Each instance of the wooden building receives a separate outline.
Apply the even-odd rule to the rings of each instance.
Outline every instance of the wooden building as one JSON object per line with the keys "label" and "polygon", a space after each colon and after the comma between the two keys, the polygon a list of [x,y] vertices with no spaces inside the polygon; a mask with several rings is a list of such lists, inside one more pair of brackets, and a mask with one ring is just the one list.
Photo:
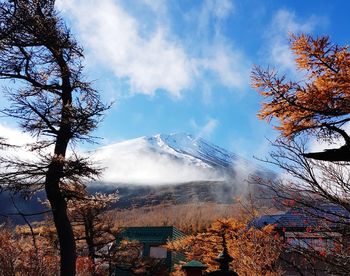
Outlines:
{"label": "wooden building", "polygon": [[[124,239],[132,241],[138,241],[141,245],[141,255],[146,259],[154,259],[158,261],[158,265],[162,266],[165,271],[169,272],[173,270],[174,265],[185,259],[184,255],[174,252],[168,250],[163,246],[170,240],[175,240],[179,238],[184,237],[184,234],[173,226],[160,226],[158,227],[128,227],[124,229],[120,232],[118,236],[117,243]],[[116,270],[116,275],[120,276],[129,275],[134,275],[120,267]]]}

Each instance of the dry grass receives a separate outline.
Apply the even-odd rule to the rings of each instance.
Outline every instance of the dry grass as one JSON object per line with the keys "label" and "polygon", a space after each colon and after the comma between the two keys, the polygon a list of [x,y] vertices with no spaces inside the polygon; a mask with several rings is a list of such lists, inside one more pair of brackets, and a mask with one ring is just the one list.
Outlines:
{"label": "dry grass", "polygon": [[108,212],[108,216],[112,216],[116,224],[121,227],[134,226],[174,226],[186,233],[196,233],[206,228],[219,218],[242,218],[249,220],[255,214],[249,214],[240,203],[228,204],[209,203],[194,203],[178,205],[160,205],[148,207],[138,208],[127,210],[112,210]]}

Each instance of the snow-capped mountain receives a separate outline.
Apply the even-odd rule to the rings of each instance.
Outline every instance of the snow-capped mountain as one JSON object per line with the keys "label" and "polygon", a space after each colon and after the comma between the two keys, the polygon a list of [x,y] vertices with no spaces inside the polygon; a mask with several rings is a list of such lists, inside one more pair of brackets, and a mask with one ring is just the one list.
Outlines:
{"label": "snow-capped mountain", "polygon": [[[98,192],[113,192],[117,189],[119,193],[120,199],[113,207],[121,209],[126,208],[135,208],[147,206],[182,204],[207,202],[224,203],[232,203],[236,197],[244,195],[246,191],[246,180],[250,174],[269,174],[272,173],[236,155],[201,138],[196,138],[190,135],[181,133],[168,135],[160,134],[150,137],[142,137],[121,142],[100,148],[90,153],[98,165],[105,168],[101,180],[90,184],[88,188],[91,193]],[[16,202],[23,212],[31,213],[42,211],[43,205],[36,200],[40,198],[42,202],[45,198],[44,192],[40,192],[29,201],[23,200],[19,196]],[[7,194],[1,193],[0,198],[0,207],[3,213],[15,213],[14,208]],[[16,223],[23,223],[19,219]]]}
{"label": "snow-capped mountain", "polygon": [[188,158],[192,160],[200,160],[204,163],[214,167],[220,167],[227,168],[232,166],[233,161],[237,159],[237,156],[231,153],[226,150],[206,141],[201,138],[195,138],[190,135],[182,133],[177,133],[169,135],[159,134],[153,137],[145,138],[153,146],[173,154],[177,156],[182,156],[182,158]]}
{"label": "snow-capped mountain", "polygon": [[211,143],[201,138],[196,138],[190,135],[182,133],[177,133],[168,135],[160,134],[150,137],[142,137],[121,142],[98,149],[94,153],[94,157],[105,170],[102,177],[102,182],[113,183],[156,184],[180,183],[198,181],[223,181],[233,177],[238,177],[238,174],[248,174],[255,170],[255,166],[243,159],[230,152]]}

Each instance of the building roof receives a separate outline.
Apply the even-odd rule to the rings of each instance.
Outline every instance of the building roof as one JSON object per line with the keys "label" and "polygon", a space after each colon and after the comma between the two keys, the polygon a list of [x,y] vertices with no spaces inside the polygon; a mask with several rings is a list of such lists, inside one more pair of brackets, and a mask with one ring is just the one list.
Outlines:
{"label": "building roof", "polygon": [[189,268],[193,268],[206,269],[207,267],[207,266],[198,261],[194,260],[191,261],[182,266],[183,269]]}
{"label": "building roof", "polygon": [[154,227],[148,226],[150,227],[127,227],[118,235],[122,238],[127,238],[130,240],[137,240],[142,243],[146,243],[165,244],[169,240],[174,240],[182,237],[185,235],[181,231],[176,228],[172,226],[158,226]]}
{"label": "building roof", "polygon": [[259,217],[258,217],[254,219],[254,220],[249,223],[249,226],[253,226],[257,228],[262,228],[267,225],[275,224],[279,220],[282,215],[264,215]]}
{"label": "building roof", "polygon": [[316,227],[320,227],[334,229],[338,229],[350,224],[350,214],[345,208],[340,205],[334,204],[320,204],[312,207],[296,207],[292,208],[283,214],[275,215],[265,215],[255,219],[250,223],[250,226],[261,228],[269,224],[274,224],[278,228],[282,229],[283,228],[299,228]]}

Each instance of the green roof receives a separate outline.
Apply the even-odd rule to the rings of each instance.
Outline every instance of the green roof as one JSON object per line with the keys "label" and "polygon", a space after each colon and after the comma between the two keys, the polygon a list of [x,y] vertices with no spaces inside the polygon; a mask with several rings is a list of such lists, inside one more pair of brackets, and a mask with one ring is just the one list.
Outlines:
{"label": "green roof", "polygon": [[126,227],[119,235],[119,236],[133,240],[137,240],[143,243],[154,243],[165,244],[169,240],[175,240],[184,236],[184,234],[173,226],[161,226],[157,227]]}
{"label": "green roof", "polygon": [[[185,236],[181,231],[172,226],[157,226],[153,227],[149,226],[150,227],[126,227],[119,233],[117,235],[116,243],[118,244],[122,239],[135,240],[139,241],[143,246],[143,251],[142,253],[144,257],[150,256],[150,251],[151,247],[156,246],[161,246],[166,244],[170,240],[175,240],[181,238]],[[172,271],[174,264],[179,262],[185,259],[184,255],[180,253],[175,252],[167,251],[167,256],[164,260],[165,264],[169,271]]]}
{"label": "green roof", "polygon": [[207,267],[207,266],[198,261],[194,260],[191,261],[182,266],[182,268],[197,268],[206,269]]}

